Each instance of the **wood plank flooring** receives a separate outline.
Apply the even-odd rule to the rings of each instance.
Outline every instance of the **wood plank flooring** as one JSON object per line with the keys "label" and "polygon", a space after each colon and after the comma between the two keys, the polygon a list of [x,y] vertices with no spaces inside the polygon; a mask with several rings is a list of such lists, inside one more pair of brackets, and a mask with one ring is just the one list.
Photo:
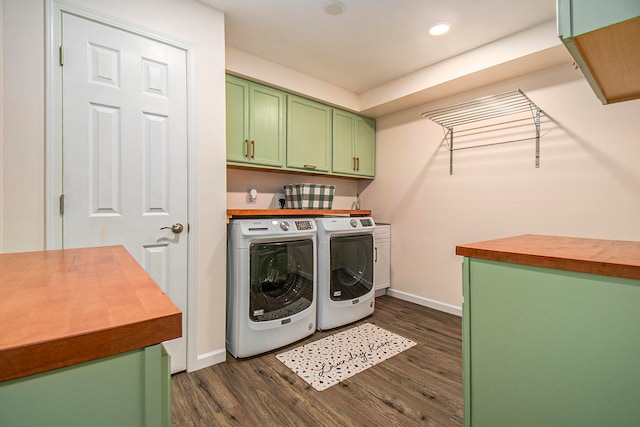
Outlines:
{"label": "wood plank flooring", "polygon": [[[310,337],[286,347],[250,359],[237,360],[228,354],[226,362],[191,373],[180,373],[172,376],[172,420],[174,426],[437,426],[461,426],[463,421],[461,323],[459,317],[387,296],[376,298],[376,310],[371,316],[356,323],[329,331],[317,332]],[[278,360],[276,354],[366,322],[374,324],[416,342],[415,346],[319,393]]]}

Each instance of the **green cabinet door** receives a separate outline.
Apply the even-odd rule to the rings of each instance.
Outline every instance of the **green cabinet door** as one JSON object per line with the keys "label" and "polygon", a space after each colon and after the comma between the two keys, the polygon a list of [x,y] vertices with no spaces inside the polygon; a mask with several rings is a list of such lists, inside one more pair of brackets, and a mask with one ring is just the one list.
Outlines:
{"label": "green cabinet door", "polygon": [[228,76],[226,78],[226,157],[228,162],[236,162],[241,163],[248,162],[249,144],[249,110],[248,106],[249,102],[249,83],[243,80]]}
{"label": "green cabinet door", "polygon": [[171,427],[170,368],[170,358],[161,345],[153,346],[35,375],[0,383],[0,426],[21,427],[43,426],[52,427],[87,426],[98,427]]}
{"label": "green cabinet door", "polygon": [[332,126],[332,114],[331,107],[312,101],[292,95],[287,95],[287,102],[287,168],[326,173],[331,171],[332,136],[331,132]]}
{"label": "green cabinet door", "polygon": [[375,175],[375,121],[371,119],[362,117],[357,117],[356,122],[356,143],[357,171],[360,176],[373,178]]}
{"label": "green cabinet door", "polygon": [[333,167],[332,171],[335,173],[348,174],[355,174],[356,168],[355,139],[355,115],[339,110],[333,109]]}
{"label": "green cabinet door", "polygon": [[518,426],[522,427],[607,426],[637,426],[640,419],[640,407],[637,402],[640,379],[637,360],[640,353],[640,281],[470,258],[465,258],[463,270],[463,369],[465,426],[484,427]]}
{"label": "green cabinet door", "polygon": [[362,117],[355,114],[340,110],[334,108],[333,113],[333,166],[332,173],[363,177],[373,177],[375,174],[375,122],[371,119]]}
{"label": "green cabinet door", "polygon": [[231,76],[226,76],[226,134],[227,162],[232,164],[255,165],[274,167],[282,167],[284,163],[285,129],[284,123],[285,111],[285,94],[277,90],[253,83]]}

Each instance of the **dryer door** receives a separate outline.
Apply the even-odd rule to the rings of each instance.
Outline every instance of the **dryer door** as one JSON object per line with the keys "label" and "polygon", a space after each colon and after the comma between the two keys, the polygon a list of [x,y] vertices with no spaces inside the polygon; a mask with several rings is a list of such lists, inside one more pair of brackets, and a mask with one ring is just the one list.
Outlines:
{"label": "dryer door", "polygon": [[335,301],[351,300],[362,296],[370,292],[373,286],[373,234],[351,236],[335,236],[330,238],[331,273],[330,292],[330,298]]}
{"label": "dryer door", "polygon": [[250,300],[249,311],[250,319],[256,322],[287,318],[310,307],[313,301],[314,269],[314,247],[312,239],[291,241],[259,243],[251,244],[250,249]]}

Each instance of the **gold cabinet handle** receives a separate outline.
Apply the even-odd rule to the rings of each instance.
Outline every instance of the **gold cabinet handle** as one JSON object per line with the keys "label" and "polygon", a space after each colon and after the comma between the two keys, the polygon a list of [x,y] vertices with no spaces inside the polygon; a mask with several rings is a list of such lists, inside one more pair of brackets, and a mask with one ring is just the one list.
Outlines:
{"label": "gold cabinet handle", "polygon": [[356,157],[353,157],[353,170],[356,171]]}
{"label": "gold cabinet handle", "polygon": [[244,157],[248,159],[249,157],[249,140],[247,139],[245,139],[245,153]]}
{"label": "gold cabinet handle", "polygon": [[304,166],[303,164],[304,168],[315,169],[317,169],[317,166],[316,165],[304,164]]}
{"label": "gold cabinet handle", "polygon": [[251,154],[251,158],[254,159],[255,157],[255,141],[253,140],[251,140],[251,145],[252,149]]}
{"label": "gold cabinet handle", "polygon": [[356,171],[359,171],[360,167],[360,162],[359,157],[356,157],[357,166]]}

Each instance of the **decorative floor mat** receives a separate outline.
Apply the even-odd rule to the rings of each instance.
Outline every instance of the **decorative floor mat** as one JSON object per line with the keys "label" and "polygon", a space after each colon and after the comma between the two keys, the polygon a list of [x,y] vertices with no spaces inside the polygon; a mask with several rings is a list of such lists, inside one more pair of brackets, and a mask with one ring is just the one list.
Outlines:
{"label": "decorative floor mat", "polygon": [[304,345],[277,355],[278,359],[318,391],[326,389],[339,382],[371,367],[416,345],[416,343],[370,323],[366,323],[359,326]]}

